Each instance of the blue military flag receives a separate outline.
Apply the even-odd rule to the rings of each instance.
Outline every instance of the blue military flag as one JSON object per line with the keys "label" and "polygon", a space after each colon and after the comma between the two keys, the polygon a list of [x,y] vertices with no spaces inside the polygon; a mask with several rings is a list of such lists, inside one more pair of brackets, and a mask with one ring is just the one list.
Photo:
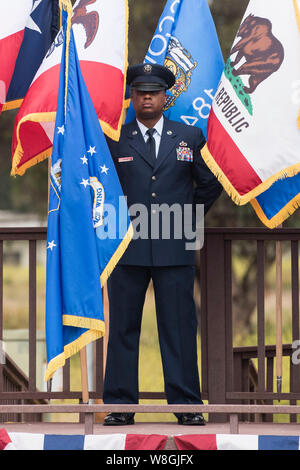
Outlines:
{"label": "blue military flag", "polygon": [[[206,138],[206,127],[212,101],[218,85],[224,67],[224,63],[214,23],[206,0],[168,0],[159,21],[145,58],[145,63],[156,63],[168,67],[176,77],[176,83],[167,93],[167,103],[163,114],[169,119],[200,127]],[[130,122],[134,117],[134,112],[131,105],[125,121]]]}
{"label": "blue military flag", "polygon": [[[72,28],[67,27],[67,13],[63,11],[64,42],[61,63],[59,90],[51,169],[51,185],[49,199],[47,247],[46,318],[47,366],[45,380],[49,380],[57,368],[63,366],[66,359],[90,342],[104,335],[105,331],[102,297],[102,287],[125,250],[132,237],[132,228],[127,208],[117,174],[104,136],[86,86],[81,73]],[[71,8],[67,2],[64,6],[71,15]]]}

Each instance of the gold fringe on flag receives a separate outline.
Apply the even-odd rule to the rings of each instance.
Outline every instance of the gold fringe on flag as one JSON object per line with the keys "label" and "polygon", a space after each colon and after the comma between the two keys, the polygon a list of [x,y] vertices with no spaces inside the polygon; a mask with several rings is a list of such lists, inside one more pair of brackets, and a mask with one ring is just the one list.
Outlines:
{"label": "gold fringe on flag", "polygon": [[64,347],[64,352],[55,357],[47,364],[47,368],[44,379],[46,382],[51,379],[56,370],[65,365],[66,360],[78,352],[90,343],[104,336],[105,332],[104,322],[103,321],[102,330],[93,330],[91,329],[85,332],[77,339],[73,342],[68,344]]}
{"label": "gold fringe on flag", "polygon": [[124,238],[113,255],[104,269],[100,277],[101,285],[102,288],[114,269],[115,267],[126,250],[129,244],[133,237],[133,228],[131,222],[128,229],[128,230]]}
{"label": "gold fringe on flag", "polygon": [[18,166],[23,156],[23,152],[19,135],[20,127],[23,123],[28,121],[33,122],[55,122],[56,118],[56,112],[47,112],[43,113],[33,113],[23,117],[18,124],[17,129],[17,139],[18,143],[12,159],[12,165],[11,176],[22,175],[25,173],[28,168],[48,158],[52,153],[52,146],[42,152],[29,160],[19,167]]}
{"label": "gold fringe on flag", "polygon": [[300,195],[297,195],[284,207],[273,217],[270,220],[266,217],[261,207],[256,199],[254,199],[250,202],[252,206],[258,217],[265,226],[271,229],[278,227],[280,225],[300,207]]}
{"label": "gold fringe on flag", "polygon": [[240,205],[244,205],[251,201],[258,196],[263,192],[270,188],[272,184],[281,179],[296,176],[300,171],[300,162],[285,169],[279,171],[275,174],[270,177],[265,181],[257,186],[253,189],[245,194],[246,195],[241,195],[232,184],[223,172],[211,154],[208,148],[208,144],[204,144],[206,145],[201,149],[201,154],[203,159],[212,172],[220,182],[224,189],[235,204]]}

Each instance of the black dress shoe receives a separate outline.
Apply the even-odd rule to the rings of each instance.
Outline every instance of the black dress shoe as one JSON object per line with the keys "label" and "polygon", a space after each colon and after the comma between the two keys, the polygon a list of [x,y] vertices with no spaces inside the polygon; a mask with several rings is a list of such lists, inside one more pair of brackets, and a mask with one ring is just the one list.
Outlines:
{"label": "black dress shoe", "polygon": [[201,413],[186,413],[188,414],[183,414],[179,416],[178,417],[178,424],[187,425],[205,425],[205,421]]}
{"label": "black dress shoe", "polygon": [[134,424],[134,415],[127,413],[110,413],[105,417],[103,425],[108,426],[117,426]]}

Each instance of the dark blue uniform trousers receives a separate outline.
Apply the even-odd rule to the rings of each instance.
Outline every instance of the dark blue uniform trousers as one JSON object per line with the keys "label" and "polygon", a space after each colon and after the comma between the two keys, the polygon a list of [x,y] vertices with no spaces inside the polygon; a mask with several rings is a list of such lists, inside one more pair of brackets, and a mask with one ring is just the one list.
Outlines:
{"label": "dark blue uniform trousers", "polygon": [[193,266],[146,267],[142,266],[118,265],[114,270],[108,282],[108,291],[110,306],[110,327],[103,399],[104,403],[121,404],[138,404],[138,372],[139,342],[143,307],[147,289],[151,278],[153,282],[155,297],[157,322],[167,400],[169,404],[202,404],[198,374],[196,337],[197,333],[197,321],[193,293],[194,277],[195,271]]}

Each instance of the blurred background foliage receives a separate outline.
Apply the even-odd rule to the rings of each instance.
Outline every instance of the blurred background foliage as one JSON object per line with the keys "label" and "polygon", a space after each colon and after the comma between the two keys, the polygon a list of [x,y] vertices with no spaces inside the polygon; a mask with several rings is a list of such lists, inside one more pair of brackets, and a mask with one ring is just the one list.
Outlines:
{"label": "blurred background foliage", "polygon": [[[11,141],[15,116],[17,111],[2,112],[0,119],[0,210],[9,210],[38,213],[45,218],[47,213],[47,198],[48,186],[47,181],[48,167],[47,162],[43,162],[28,170],[24,176],[14,178],[10,177],[11,161]],[[150,2],[143,0],[129,0],[129,51],[128,55],[129,65],[135,63],[142,62],[151,40],[161,14],[165,5],[165,0],[157,0]],[[249,0],[208,0],[215,23],[224,57],[226,60],[239,25]],[[206,218],[206,226],[225,226],[229,227],[242,226],[262,226],[250,204],[240,207],[236,206],[224,192]],[[284,226],[292,226],[296,224],[297,213],[286,222]]]}
{"label": "blurred background foliage", "polygon": [[[36,213],[46,220],[47,212],[48,180],[48,162],[45,161],[29,169],[23,176],[14,178],[10,177],[11,163],[11,141],[16,110],[3,112],[0,118],[0,210],[7,210]],[[235,268],[233,274],[233,292],[234,316],[238,324],[242,322],[246,326],[246,330],[251,330],[250,321],[255,304],[256,292],[256,246],[250,243],[246,244],[237,243],[233,249],[233,254],[242,267],[242,273],[240,277]],[[128,59],[129,65],[142,62],[146,53],[167,0],[157,0],[150,2],[143,0],[129,0],[129,18]],[[224,58],[226,61],[249,0],[208,0],[217,31]],[[238,206],[233,203],[224,190],[220,197],[206,217],[205,223],[206,227],[264,227],[249,204],[242,206]],[[275,257],[275,246],[266,249],[265,264],[266,272],[272,267]],[[299,213],[297,212],[284,223],[285,227],[297,226]],[[199,271],[196,277],[196,285],[199,278]],[[205,41],[205,37],[199,40]],[[239,283],[239,289],[235,288]]]}
{"label": "blurred background foliage", "polygon": [[[0,210],[36,213],[45,219],[47,215],[48,175],[48,161],[43,162],[29,169],[24,176],[10,177],[11,163],[11,143],[14,121],[17,110],[4,112],[0,117]],[[245,344],[256,344],[255,310],[256,306],[256,243],[237,243],[233,244],[233,317],[234,329],[244,341],[245,335],[249,335]],[[128,57],[129,65],[143,61],[147,50],[166,2],[166,0],[129,0],[129,52]],[[249,0],[208,0],[217,31],[224,58],[226,60]],[[224,191],[205,219],[206,227],[264,227],[249,204],[242,206],[236,206]],[[153,317],[148,314],[144,316],[145,326],[141,341],[143,345],[141,357],[143,367],[140,369],[146,371],[142,383],[142,389],[157,391],[157,384],[151,373],[155,368],[153,364],[159,363],[159,351],[156,337]],[[274,272],[275,244],[265,246],[266,289],[272,290],[267,299],[267,319],[273,326],[268,328],[269,336],[266,340],[268,344],[274,343],[274,296],[275,276]],[[24,292],[27,292],[27,279],[20,278],[22,285],[10,295],[11,299],[16,300],[15,292],[19,292],[20,302],[24,304]],[[288,297],[290,292],[290,264],[284,258],[284,278],[289,280],[288,285],[284,286]],[[16,314],[8,313],[10,324],[11,329],[24,325]],[[300,212],[298,211],[284,223],[285,227],[296,227]],[[198,311],[200,306],[199,283],[199,270],[196,277],[196,300]],[[152,293],[145,305],[151,314],[154,310],[154,301]],[[6,284],[10,284],[9,271],[5,271]],[[289,302],[284,313],[291,311]],[[156,356],[153,360],[150,351],[155,351]],[[15,269],[11,275],[16,280]],[[44,301],[44,296],[40,301],[41,306]],[[159,383],[158,390],[164,385]],[[201,40],[206,41],[204,36]]]}

